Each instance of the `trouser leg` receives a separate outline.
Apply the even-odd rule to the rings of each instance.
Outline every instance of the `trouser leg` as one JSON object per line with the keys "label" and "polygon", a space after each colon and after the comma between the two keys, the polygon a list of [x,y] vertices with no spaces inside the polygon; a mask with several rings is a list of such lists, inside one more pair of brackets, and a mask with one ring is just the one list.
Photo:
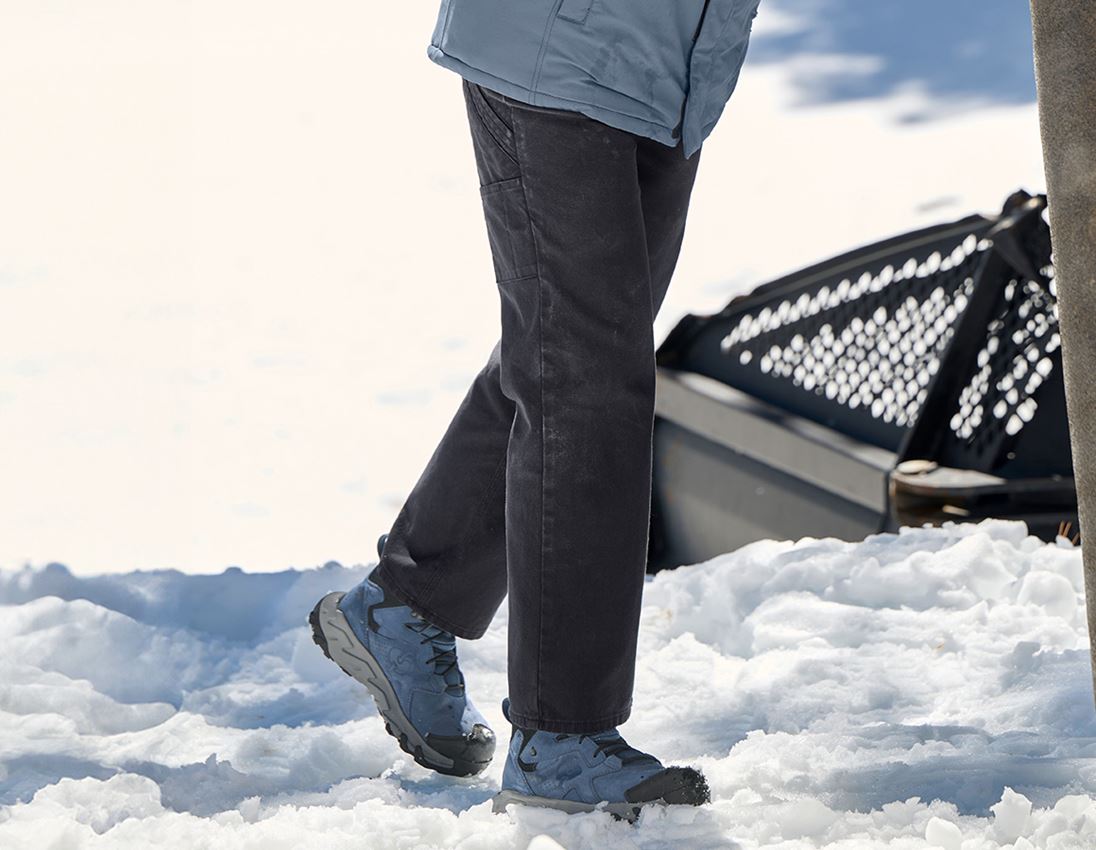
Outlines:
{"label": "trouser leg", "polygon": [[508,586],[510,594],[510,693],[515,721],[557,731],[591,731],[624,722],[630,707],[649,518],[654,376],[652,321],[664,297],[679,252],[698,155],[685,161],[680,150],[614,129],[574,112],[530,107],[465,84],[465,92],[502,310],[503,335],[393,526],[380,573],[395,592],[439,625],[470,638],[482,633]]}
{"label": "trouser leg", "polygon": [[[512,154],[518,174],[491,173],[483,191],[502,303],[502,388],[517,408],[508,444],[505,508],[509,603],[509,679],[512,720],[520,725],[560,732],[592,732],[622,723],[630,713],[639,615],[645,571],[651,495],[651,447],[654,407],[654,309],[664,292],[655,292],[639,169],[655,162],[640,138],[569,111],[546,110],[494,97],[483,103],[482,127],[496,132],[480,137],[482,145]],[[679,170],[677,177],[690,179],[695,160]],[[665,271],[667,249],[659,249],[659,269]]]}
{"label": "trouser leg", "polygon": [[500,377],[500,344],[496,344],[462,401],[441,440],[402,507],[388,535],[375,579],[430,622],[464,638],[475,639],[483,635],[506,593],[506,560],[504,515],[506,451],[515,404],[502,393]]}

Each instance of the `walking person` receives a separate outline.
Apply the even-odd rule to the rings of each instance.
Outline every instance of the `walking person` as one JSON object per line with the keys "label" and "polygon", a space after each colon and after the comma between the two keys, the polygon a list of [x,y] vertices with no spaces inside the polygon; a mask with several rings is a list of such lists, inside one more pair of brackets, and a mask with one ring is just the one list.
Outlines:
{"label": "walking person", "polygon": [[501,335],[388,533],[380,538],[378,566],[355,588],[323,597],[310,616],[316,641],[342,669],[370,688],[389,731],[418,764],[462,777],[483,771],[494,755],[495,735],[468,698],[453,639],[482,637],[504,596],[509,599],[508,696],[502,708],[512,728],[497,811],[514,802],[582,812],[606,802],[610,810],[630,818],[646,802],[704,804],[710,796],[702,773],[690,767],[670,767],[627,744],[616,728],[630,716],[650,513],[655,383],[653,322],[666,293],[680,250],[702,143],[715,125],[737,82],[758,0],[443,0],[428,56],[461,76],[501,307]]}

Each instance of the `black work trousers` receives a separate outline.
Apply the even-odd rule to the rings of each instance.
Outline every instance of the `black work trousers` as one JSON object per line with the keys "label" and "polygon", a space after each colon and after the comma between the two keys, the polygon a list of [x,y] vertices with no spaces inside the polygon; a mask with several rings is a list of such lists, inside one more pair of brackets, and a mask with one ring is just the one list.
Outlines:
{"label": "black work trousers", "polygon": [[686,160],[681,149],[608,126],[576,111],[531,106],[465,80],[464,91],[501,308],[501,336],[393,524],[375,576],[389,591],[434,624],[467,639],[480,638],[508,593],[508,678],[511,719],[523,727],[576,734],[620,725],[630,715],[650,516],[655,378],[653,320],[663,300],[679,254],[699,153]]}

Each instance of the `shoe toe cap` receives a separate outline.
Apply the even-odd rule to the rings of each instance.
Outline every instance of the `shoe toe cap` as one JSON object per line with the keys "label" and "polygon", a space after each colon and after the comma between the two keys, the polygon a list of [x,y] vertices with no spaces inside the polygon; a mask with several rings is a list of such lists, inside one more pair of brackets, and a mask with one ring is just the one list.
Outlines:
{"label": "shoe toe cap", "polygon": [[659,801],[671,804],[702,805],[710,802],[710,791],[704,775],[693,767],[669,767],[661,770],[628,789],[625,793],[625,797],[628,802],[639,803]]}
{"label": "shoe toe cap", "polygon": [[426,736],[426,742],[435,751],[454,762],[455,766],[469,773],[477,773],[487,766],[492,759],[496,748],[496,740],[493,731],[484,724],[475,724],[467,735],[440,735],[430,734]]}

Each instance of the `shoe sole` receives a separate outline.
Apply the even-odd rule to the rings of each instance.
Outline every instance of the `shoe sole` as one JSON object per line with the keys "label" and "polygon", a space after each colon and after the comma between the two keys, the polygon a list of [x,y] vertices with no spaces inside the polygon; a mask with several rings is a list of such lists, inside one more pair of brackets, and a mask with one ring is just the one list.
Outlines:
{"label": "shoe sole", "polygon": [[557,810],[570,814],[587,813],[600,810],[608,812],[618,818],[633,822],[638,818],[640,805],[631,803],[604,803],[597,805],[568,800],[526,795],[511,791],[502,791],[493,798],[492,810],[496,814],[503,813],[509,805],[515,804]]}
{"label": "shoe sole", "polygon": [[343,672],[366,687],[385,722],[386,731],[398,741],[400,748],[422,766],[442,774],[461,777],[474,775],[482,771],[489,762],[478,762],[451,758],[432,748],[404,714],[391,684],[376,659],[354,634],[338,604],[345,594],[341,592],[332,592],[321,598],[309,615],[313,640],[320,648]]}
{"label": "shoe sole", "polygon": [[605,811],[617,818],[633,822],[637,820],[643,807],[653,805],[675,805],[679,804],[699,806],[710,802],[710,794],[706,779],[700,772],[692,768],[670,767],[643,782],[636,788],[642,788],[645,794],[656,794],[655,798],[643,800],[593,804],[523,794],[507,790],[502,791],[493,798],[493,813],[503,813],[509,805],[514,804],[553,809],[571,814]]}

